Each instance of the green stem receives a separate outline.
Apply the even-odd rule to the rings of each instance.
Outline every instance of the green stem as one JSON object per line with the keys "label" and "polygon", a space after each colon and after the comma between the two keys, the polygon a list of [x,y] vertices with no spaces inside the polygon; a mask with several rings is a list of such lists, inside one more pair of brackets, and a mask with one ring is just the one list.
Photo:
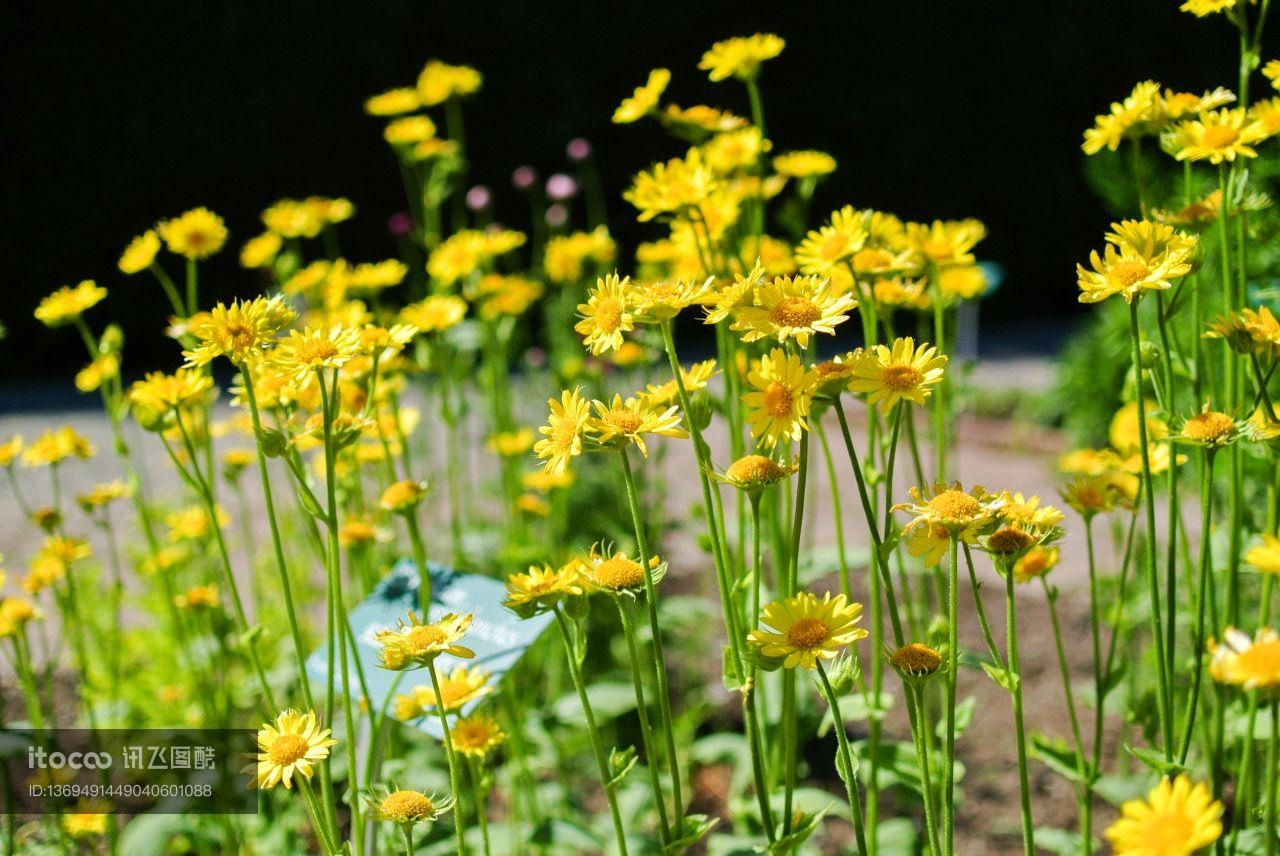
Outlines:
{"label": "green stem", "polygon": [[1188,696],[1185,723],[1179,753],[1179,763],[1185,766],[1193,736],[1197,710],[1200,702],[1200,690],[1204,661],[1206,605],[1208,597],[1208,585],[1213,572],[1211,550],[1212,476],[1214,457],[1214,449],[1206,448],[1201,474],[1200,496],[1201,514],[1200,547],[1197,574],[1197,611],[1193,644],[1193,654],[1194,660],[1191,691]]}
{"label": "green stem", "polygon": [[[755,790],[761,814],[761,819],[770,845],[775,841],[776,833],[769,798],[769,791],[764,765],[764,757],[757,706],[756,682],[759,670],[752,666],[743,700],[750,746]],[[760,494],[754,492],[750,497],[752,537],[752,574],[753,578],[752,613],[754,623],[760,611],[762,562],[761,557],[761,536]]]}
{"label": "green stem", "polygon": [[929,848],[931,856],[942,856],[943,852],[939,838],[936,814],[935,799],[929,755],[929,746],[932,740],[931,732],[928,728],[927,709],[921,689],[908,684],[905,688],[908,711],[921,779],[924,799],[925,822]]}
{"label": "green stem", "polygon": [[614,598],[619,613],[628,650],[628,658],[636,701],[643,749],[655,806],[659,817],[659,835],[664,848],[670,843],[670,827],[656,754],[652,747],[650,722],[644,692],[644,686],[640,665],[640,655],[636,641],[635,629],[627,606],[622,599],[624,595]]}
{"label": "green stem", "polygon": [[491,850],[484,791],[482,787],[480,766],[469,755],[466,759],[469,776],[471,780],[477,818],[481,834],[484,852],[485,856],[490,856]]}
{"label": "green stem", "polygon": [[455,800],[454,806],[455,834],[458,855],[463,856],[468,852],[464,838],[464,827],[461,806],[461,785],[457,757],[445,708],[445,699],[441,692],[438,674],[433,660],[427,663],[435,700],[435,706],[443,733],[450,778],[450,784]]}
{"label": "green stem", "polygon": [[838,749],[843,759],[845,784],[853,823],[858,852],[863,855],[869,853],[864,827],[863,819],[857,787],[856,769],[854,765],[854,757],[850,747],[842,716],[840,712],[837,695],[829,680],[822,662],[818,659],[816,666],[826,699],[831,709],[838,743]]}
{"label": "green stem", "polygon": [[950,537],[949,561],[947,629],[948,639],[948,662],[946,694],[947,702],[945,710],[944,777],[942,801],[944,838],[947,855],[955,856],[954,835],[954,807],[956,720],[955,713],[959,655],[958,622],[958,567],[959,537],[953,532]]}
{"label": "green stem", "polygon": [[1013,700],[1019,776],[1023,847],[1026,856],[1035,856],[1034,825],[1032,815],[1023,708],[1023,696],[1017,633],[1014,587],[1014,575],[1011,567],[1006,564],[1004,571],[1006,583],[1006,638],[1008,669],[1014,675]]}

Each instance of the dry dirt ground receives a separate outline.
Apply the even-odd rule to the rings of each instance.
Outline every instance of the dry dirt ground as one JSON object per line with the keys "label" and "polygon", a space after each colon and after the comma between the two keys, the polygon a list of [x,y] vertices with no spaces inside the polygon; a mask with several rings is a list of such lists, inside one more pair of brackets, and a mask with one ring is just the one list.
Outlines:
{"label": "dry dirt ground", "polygon": [[[961,854],[1001,854],[1018,849],[1019,816],[1010,696],[978,671],[963,671],[959,696],[974,695],[978,700],[974,721],[959,746],[966,768],[965,799],[957,820]],[[1064,448],[1062,438],[1044,428],[967,418],[960,424],[957,460],[961,481],[1038,495],[1053,503],[1056,499],[1055,460]],[[1018,588],[1021,645],[1028,729],[1066,738],[1070,734],[1042,587],[1030,585]],[[1068,519],[1074,529],[1062,545],[1062,563],[1051,575],[1062,594],[1059,602],[1073,675],[1078,686],[1086,683],[1090,658],[1087,644],[1088,610],[1085,556],[1077,520]],[[19,432],[31,439],[47,426],[71,424],[105,450],[112,448],[106,421],[93,411],[0,415],[0,440]],[[1033,760],[1031,777],[1037,825],[1074,828],[1076,807],[1068,784]],[[23,519],[8,484],[0,486],[0,549],[16,572],[39,542],[38,533]],[[982,365],[976,379],[988,389],[1045,387],[1053,366],[1041,361]],[[835,524],[828,500],[832,485],[819,467],[812,478],[805,538],[810,545],[832,544]],[[680,442],[665,457],[672,508],[687,508],[698,499],[690,446]],[[847,462],[836,445],[838,489],[844,499],[844,532],[851,548],[866,546],[865,529]],[[978,556],[978,573],[987,612],[998,640],[1003,641],[1003,583]],[[133,426],[133,440],[148,451],[146,477],[161,493],[177,486],[160,449]],[[82,486],[121,475],[111,455],[103,454],[92,461],[68,464],[66,476]],[[704,573],[705,556],[686,537],[678,535],[666,548],[674,573]],[[985,653],[967,582],[961,596],[961,639],[966,648]],[[23,487],[37,497],[47,492],[47,483],[35,473],[19,473]],[[905,720],[900,702],[889,722],[890,733],[906,737]],[[901,466],[897,496],[905,496],[907,466]],[[1094,828],[1101,831],[1110,820],[1102,805]],[[708,788],[706,808],[715,811],[715,787]],[[480,468],[482,453],[475,451],[466,466]],[[839,431],[832,419],[827,435],[838,445]],[[250,489],[253,520],[263,522]],[[851,410],[856,429],[862,415]],[[1107,744],[1114,747],[1117,737],[1111,732]]]}

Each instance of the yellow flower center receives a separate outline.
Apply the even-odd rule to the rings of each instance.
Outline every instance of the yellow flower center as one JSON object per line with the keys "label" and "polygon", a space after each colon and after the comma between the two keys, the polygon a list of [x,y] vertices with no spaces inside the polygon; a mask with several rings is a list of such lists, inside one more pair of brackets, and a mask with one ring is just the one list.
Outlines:
{"label": "yellow flower center", "polygon": [[1110,276],[1124,287],[1130,287],[1148,277],[1151,272],[1149,267],[1142,262],[1134,261],[1118,263],[1110,269]]}
{"label": "yellow flower center", "polygon": [[406,632],[405,639],[411,649],[420,654],[445,641],[446,637],[442,630],[432,625],[418,625]]}
{"label": "yellow flower center", "polygon": [[337,346],[329,338],[305,340],[297,344],[295,352],[297,361],[302,364],[309,365],[318,365],[337,356],[339,352]]}
{"label": "yellow flower center", "polygon": [[1202,139],[1203,148],[1219,150],[1228,148],[1238,140],[1240,135],[1238,130],[1228,125],[1213,125],[1205,128]]}
{"label": "yellow flower center", "polygon": [[1239,655],[1236,661],[1236,669],[1244,678],[1259,681],[1262,685],[1273,686],[1280,685],[1280,641],[1255,643]]}
{"label": "yellow flower center", "polygon": [[919,676],[931,674],[936,671],[942,664],[942,657],[937,651],[930,647],[919,643],[910,643],[891,654],[891,662],[897,669],[908,674]]}
{"label": "yellow flower center", "polygon": [[1029,547],[1033,540],[1026,532],[1016,527],[1004,527],[991,534],[988,540],[988,546],[995,554],[1012,554]]}
{"label": "yellow flower center", "polygon": [[922,374],[911,365],[896,364],[886,366],[882,373],[882,383],[892,391],[901,392],[913,389],[922,381]]}
{"label": "yellow flower center", "polygon": [[426,818],[434,814],[435,808],[430,799],[418,791],[405,790],[392,793],[385,798],[380,807],[381,812],[386,816],[402,822]]}
{"label": "yellow flower center", "polygon": [[601,586],[613,589],[633,588],[642,584],[644,579],[642,566],[637,562],[622,556],[614,556],[599,563],[594,570],[595,581]]}
{"label": "yellow flower center", "polygon": [[247,348],[253,345],[255,338],[254,331],[250,326],[240,322],[228,322],[225,327],[225,337],[231,348],[237,350]]}
{"label": "yellow flower center", "polygon": [[268,759],[274,766],[283,767],[295,763],[304,758],[308,750],[308,745],[305,739],[296,734],[286,733],[279,736],[272,744],[267,753]]}
{"label": "yellow flower center", "polygon": [[820,620],[810,617],[805,617],[794,623],[786,632],[786,638],[796,649],[811,649],[817,647],[829,638],[830,630],[828,626]]}
{"label": "yellow flower center", "polygon": [[816,304],[806,298],[798,297],[788,297],[781,300],[775,305],[770,314],[770,319],[775,325],[796,328],[807,327],[822,317],[822,312]]}
{"label": "yellow flower center", "polygon": [[792,390],[780,381],[772,381],[764,392],[764,409],[772,417],[780,419],[791,416],[794,396]]}
{"label": "yellow flower center", "polygon": [[1235,429],[1235,424],[1231,417],[1224,413],[1215,411],[1205,411],[1197,414],[1188,419],[1183,428],[1183,434],[1186,438],[1203,442],[1221,442],[1230,436]]}
{"label": "yellow flower center", "polygon": [[595,325],[600,332],[607,333],[613,333],[621,327],[622,305],[618,300],[611,298],[603,298],[596,304],[594,317]]}
{"label": "yellow flower center", "polygon": [[635,434],[642,427],[643,421],[641,416],[627,409],[613,409],[604,414],[603,421],[618,434],[627,435]]}
{"label": "yellow flower center", "polygon": [[747,455],[732,463],[726,470],[726,476],[732,481],[749,487],[764,486],[779,480],[785,473],[781,467],[769,458],[759,455]]}
{"label": "yellow flower center", "polygon": [[951,489],[942,492],[929,501],[928,505],[930,509],[943,519],[949,521],[964,521],[977,517],[981,511],[981,505],[977,499],[971,495],[959,490]]}

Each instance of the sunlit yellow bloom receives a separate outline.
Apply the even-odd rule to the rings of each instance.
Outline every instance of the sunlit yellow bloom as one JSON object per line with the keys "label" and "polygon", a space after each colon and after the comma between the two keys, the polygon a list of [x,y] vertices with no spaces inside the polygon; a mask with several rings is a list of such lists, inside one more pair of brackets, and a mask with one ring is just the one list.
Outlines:
{"label": "sunlit yellow bloom", "polygon": [[[402,827],[409,828],[420,822],[433,822],[455,805],[452,797],[439,798],[433,794],[429,796],[419,791],[401,789],[369,798],[369,817],[374,820],[394,823]],[[406,720],[414,717],[399,717]]]}
{"label": "sunlit yellow bloom", "polygon": [[434,333],[449,329],[459,323],[465,316],[467,309],[466,301],[455,295],[432,295],[416,303],[410,304],[402,309],[399,316],[402,321],[415,327],[423,333]]}
{"label": "sunlit yellow bloom", "polygon": [[810,231],[805,240],[796,247],[795,258],[803,272],[811,274],[826,274],[835,266],[848,260],[864,246],[868,237],[868,231],[862,213],[850,206],[846,206],[832,214],[828,224],[815,231]]}
{"label": "sunlit yellow bloom", "polygon": [[971,265],[975,261],[971,249],[986,236],[986,227],[975,218],[960,221],[947,221],[935,220],[931,224],[911,223],[906,224],[906,240],[935,265],[939,267],[950,265]]}
{"label": "sunlit yellow bloom", "polygon": [[1269,137],[1280,133],[1280,97],[1274,97],[1256,102],[1248,108],[1248,118],[1261,127],[1265,135]]}
{"label": "sunlit yellow bloom", "polygon": [[476,655],[470,648],[459,644],[469,628],[474,616],[470,613],[463,614],[449,613],[432,623],[422,623],[416,614],[410,612],[407,625],[402,619],[395,629],[382,630],[375,634],[376,641],[381,645],[380,662],[384,668],[397,671],[412,668],[426,666],[443,654],[462,659],[472,658]]}
{"label": "sunlit yellow bloom", "polygon": [[549,473],[542,469],[524,473],[521,478],[523,488],[545,494],[554,490],[568,487],[573,484],[573,474],[567,471],[559,474]]}
{"label": "sunlit yellow bloom", "polygon": [[702,279],[689,280],[677,279],[667,279],[649,283],[633,283],[630,290],[637,314],[658,321],[667,321],[672,319],[688,306],[705,302],[712,294],[713,276]]}
{"label": "sunlit yellow bloom", "polygon": [[192,408],[203,405],[209,400],[213,387],[212,379],[206,372],[184,368],[180,368],[172,374],[157,372],[148,373],[143,380],[137,381],[130,387],[128,398],[133,405],[151,411],[158,416],[178,408]]}
{"label": "sunlit yellow bloom", "polygon": [[[950,547],[950,533],[947,528],[936,524],[927,524],[914,527],[904,534],[902,540],[911,556],[921,559],[925,566],[930,567],[938,566]],[[971,536],[969,541],[975,540]]]}
{"label": "sunlit yellow bloom", "polygon": [[754,305],[745,306],[737,311],[731,329],[743,331],[743,341],[750,342],[770,337],[781,343],[793,338],[801,348],[808,348],[810,336],[816,333],[835,334],[835,326],[848,320],[847,312],[856,306],[857,300],[850,295],[835,296],[832,291],[830,281],[816,276],[780,276],[756,290]]}
{"label": "sunlit yellow bloom", "polygon": [[[1121,406],[1114,415],[1109,426],[1109,440],[1112,447],[1122,454],[1129,454],[1138,449],[1140,445],[1140,427],[1138,423],[1138,408],[1136,402],[1130,402]],[[1154,402],[1146,401],[1146,430],[1149,441],[1163,441],[1169,437],[1169,428],[1164,420],[1152,414],[1158,409]]]}
{"label": "sunlit yellow bloom", "polygon": [[178,608],[183,610],[206,609],[217,609],[221,603],[217,585],[206,585],[204,586],[195,586],[176,596],[173,601]]}
{"label": "sunlit yellow bloom", "polygon": [[589,261],[599,265],[612,263],[616,254],[616,244],[602,225],[591,232],[579,232],[554,237],[547,241],[544,251],[543,266],[547,276],[553,282],[561,283],[578,281],[586,274],[585,265]]}
{"label": "sunlit yellow bloom", "polygon": [[720,175],[728,175],[737,171],[755,167],[759,162],[763,154],[771,148],[771,142],[761,136],[759,129],[751,127],[717,134],[704,144],[702,150],[707,164]]}
{"label": "sunlit yellow bloom", "polygon": [[240,252],[239,260],[242,267],[249,269],[256,269],[266,267],[274,260],[282,247],[283,243],[281,236],[277,233],[268,231],[256,236],[245,243]]}
{"label": "sunlit yellow bloom", "polygon": [[490,716],[476,713],[459,720],[452,726],[451,735],[455,750],[473,758],[481,759],[487,756],[505,741],[505,735],[497,721]]}
{"label": "sunlit yellow bloom", "polygon": [[1244,633],[1233,628],[1227,628],[1221,645],[1211,640],[1208,647],[1211,659],[1209,666],[1210,673],[1214,680],[1222,683],[1239,686],[1246,690],[1265,689],[1273,692],[1280,688],[1280,637],[1274,629],[1259,628],[1252,639]]}
{"label": "sunlit yellow bloom", "polygon": [[1195,783],[1184,773],[1171,781],[1166,777],[1142,800],[1130,800],[1121,805],[1121,817],[1105,831],[1105,837],[1111,842],[1115,856],[1190,856],[1216,841],[1222,833],[1222,804],[1214,799],[1210,788],[1205,783]]}
{"label": "sunlit yellow bloom", "polygon": [[[681,369],[681,379],[688,394],[705,388],[716,372],[716,360],[709,359]],[[649,407],[662,407],[679,403],[679,388],[674,377],[663,384],[649,384],[644,392],[639,394],[639,398]]]}
{"label": "sunlit yellow bloom", "polygon": [[405,513],[417,507],[425,498],[429,491],[427,482],[411,480],[402,480],[393,483],[384,490],[379,499],[379,506],[385,510],[395,513]]}
{"label": "sunlit yellow bloom", "polygon": [[74,287],[64,286],[42,299],[33,316],[47,327],[56,328],[75,322],[89,309],[96,305],[107,296],[107,290],[99,286],[92,280],[84,280]]}
{"label": "sunlit yellow bloom", "polygon": [[1234,8],[1240,0],[1187,0],[1179,7],[1181,11],[1189,12],[1198,17],[1204,17]]}
{"label": "sunlit yellow bloom", "polygon": [[1098,154],[1104,147],[1115,152],[1123,140],[1151,132],[1162,115],[1159,85],[1153,81],[1144,81],[1137,84],[1130,95],[1121,102],[1112,103],[1108,113],[1095,117],[1094,127],[1085,131],[1082,149],[1086,155]]}
{"label": "sunlit yellow bloom", "polygon": [[42,614],[32,602],[22,597],[5,597],[0,602],[0,638],[9,638],[18,635],[29,622],[41,618]]}
{"label": "sunlit yellow bloom", "polygon": [[1177,228],[1188,229],[1194,232],[1203,232],[1216,221],[1221,209],[1221,190],[1210,191],[1205,197],[1193,201],[1177,211],[1171,212],[1153,208],[1149,214],[1154,220]]}
{"label": "sunlit yellow bloom", "polygon": [[1261,543],[1253,545],[1245,554],[1243,558],[1244,563],[1260,573],[1280,575],[1280,538],[1263,532],[1261,536]]}
{"label": "sunlit yellow bloom", "polygon": [[373,116],[393,116],[412,112],[423,106],[416,90],[411,88],[394,88],[368,98],[364,103],[364,110],[366,114]]}
{"label": "sunlit yellow bloom", "polygon": [[460,65],[453,65],[437,60],[432,60],[427,63],[417,79],[417,92],[423,106],[428,107],[434,106],[454,98],[472,95],[481,88],[483,81],[481,73],[472,67]]}
{"label": "sunlit yellow bloom", "polygon": [[10,467],[22,452],[25,446],[24,437],[20,434],[15,434],[7,440],[0,444],[0,467]]}
{"label": "sunlit yellow bloom", "polygon": [[87,513],[92,513],[97,510],[104,508],[119,499],[126,498],[132,495],[132,489],[124,481],[117,480],[96,485],[88,491],[76,497],[77,504]]}
{"label": "sunlit yellow bloom", "polygon": [[705,165],[701,152],[696,148],[690,150],[685,158],[676,158],[653,166],[650,170],[640,172],[634,177],[631,187],[623,194],[624,198],[640,211],[638,220],[647,221],[660,215],[681,213],[699,206],[716,186],[716,179],[712,170]]}
{"label": "sunlit yellow bloom", "polygon": [[1269,80],[1275,89],[1280,90],[1280,60],[1270,60],[1264,64],[1261,70],[1263,75]]}
{"label": "sunlit yellow bloom", "polygon": [[[474,230],[462,230],[452,235],[435,248],[429,256],[427,269],[430,276],[447,286],[470,275],[492,258],[513,249],[523,243],[524,236],[515,232],[504,232],[502,238],[497,240],[487,233]],[[504,236],[518,236],[509,240]]]}
{"label": "sunlit yellow bloom", "polygon": [[750,306],[754,303],[756,290],[761,286],[767,273],[765,268],[758,260],[746,276],[741,273],[735,273],[733,284],[722,287],[707,303],[705,324],[718,324],[740,309]]}
{"label": "sunlit yellow bloom", "polygon": [[590,417],[590,404],[581,394],[580,389],[564,390],[559,401],[553,398],[548,401],[550,412],[548,423],[538,430],[544,437],[533,446],[537,457],[546,461],[544,468],[549,474],[558,475],[564,473],[571,458],[581,454],[583,437]]}
{"label": "sunlit yellow bloom", "polygon": [[[211,533],[209,513],[203,505],[193,505],[186,508],[173,511],[166,515],[165,522],[168,529],[168,539],[171,543],[186,540],[201,540],[208,537]],[[223,529],[228,525],[230,518],[221,506],[217,504],[214,508],[214,523],[218,529]]]}
{"label": "sunlit yellow bloom", "polygon": [[674,405],[664,410],[648,404],[644,399],[628,398],[624,402],[620,395],[616,394],[611,402],[593,401],[596,415],[586,422],[587,430],[596,434],[597,441],[603,445],[616,445],[624,447],[632,442],[647,458],[647,447],[643,434],[682,438],[688,435],[680,426],[680,418]]}
{"label": "sunlit yellow bloom", "polygon": [[508,593],[503,605],[523,618],[552,609],[568,598],[582,595],[584,591],[579,564],[575,561],[556,569],[547,564],[530,566],[528,572],[511,574],[506,585]]}
{"label": "sunlit yellow bloom", "polygon": [[1262,124],[1251,119],[1243,108],[1203,112],[1198,119],[1181,122],[1174,129],[1170,143],[1177,160],[1207,160],[1212,164],[1234,161],[1236,157],[1256,157],[1257,153],[1252,146],[1265,138],[1268,134]]}
{"label": "sunlit yellow bloom", "polygon": [[489,682],[489,673],[481,669],[460,666],[439,677],[440,689],[439,702],[432,687],[428,686],[417,687],[414,691],[415,699],[423,711],[434,711],[438,706],[448,713],[458,711],[466,705],[493,692],[494,688]]}
{"label": "sunlit yellow bloom", "polygon": [[890,656],[890,663],[903,678],[908,680],[926,678],[938,672],[944,664],[944,660],[940,652],[926,644],[911,642],[894,651]]}
{"label": "sunlit yellow bloom", "polygon": [[384,140],[393,146],[400,147],[407,147],[433,138],[436,133],[436,124],[426,115],[410,115],[394,119],[387,124],[383,132]]}
{"label": "sunlit yellow bloom", "polygon": [[288,338],[282,339],[274,354],[274,364],[278,370],[292,377],[296,381],[304,379],[313,372],[341,368],[360,351],[360,330],[344,326],[336,325],[327,328],[307,327],[301,332],[294,330],[289,331]]}
{"label": "sunlit yellow bloom", "polygon": [[104,354],[97,357],[77,373],[74,380],[77,390],[87,393],[92,392],[100,388],[104,382],[114,379],[119,376],[119,358],[113,354]]}
{"label": "sunlit yellow bloom", "polygon": [[1245,354],[1253,353],[1274,355],[1280,351],[1280,322],[1266,306],[1261,306],[1256,309],[1244,308],[1232,314],[1210,322],[1208,331],[1203,335],[1207,338],[1222,338],[1230,348],[1238,353]]}
{"label": "sunlit yellow bloom", "polygon": [[228,233],[223,219],[208,209],[200,207],[185,212],[177,217],[157,224],[156,230],[170,252],[194,260],[204,259],[218,252],[225,243]]}
{"label": "sunlit yellow bloom", "polygon": [[487,274],[476,283],[473,299],[477,307],[477,314],[483,320],[494,320],[499,318],[522,315],[529,310],[544,293],[545,289],[542,283],[517,275]]}
{"label": "sunlit yellow bloom", "polygon": [[806,420],[817,385],[817,376],[806,367],[797,355],[787,355],[781,348],[774,348],[770,354],[762,356],[759,367],[748,372],[747,381],[753,389],[742,396],[742,401],[749,410],[747,417],[752,435],[769,448],[790,440],[798,440],[808,427]]}
{"label": "sunlit yellow bloom", "polygon": [[1209,410],[1207,402],[1201,411],[1186,419],[1175,439],[1179,442],[1214,449],[1227,445],[1239,435],[1241,427],[1232,416],[1220,411]]}
{"label": "sunlit yellow bloom", "polygon": [[523,454],[533,448],[535,438],[531,428],[521,428],[514,431],[496,433],[490,436],[486,442],[486,448],[494,454],[504,457],[512,457]]}
{"label": "sunlit yellow bloom", "polygon": [[69,458],[74,457],[85,459],[93,457],[96,453],[96,449],[88,439],[68,425],[57,429],[46,429],[37,440],[24,447],[20,438],[15,438],[21,451],[21,464],[26,467],[35,467],[56,465]]}
{"label": "sunlit yellow bloom", "polygon": [[913,518],[903,530],[904,535],[915,528],[924,525],[940,527],[962,539],[967,540],[990,528],[995,522],[1000,503],[999,497],[986,492],[982,486],[976,486],[966,493],[958,482],[949,485],[938,481],[931,488],[912,487],[909,491],[911,501],[893,506],[894,511],[903,510]]}
{"label": "sunlit yellow bloom", "polygon": [[1041,546],[1037,545],[1030,548],[1014,563],[1012,571],[1016,582],[1025,583],[1042,576],[1058,564],[1060,557],[1059,548],[1055,546]]}
{"label": "sunlit yellow bloom", "polygon": [[824,152],[812,150],[803,150],[783,153],[774,157],[772,163],[774,170],[781,175],[798,179],[809,179],[821,177],[834,172],[837,166],[836,160],[830,155]]}
{"label": "sunlit yellow bloom", "polygon": [[596,355],[619,348],[624,340],[623,333],[634,330],[634,294],[630,286],[630,277],[619,278],[616,272],[598,279],[595,289],[589,294],[587,303],[578,305],[577,310],[581,319],[575,325],[574,330],[584,337],[584,346]]}
{"label": "sunlit yellow bloom", "polygon": [[797,471],[799,467],[796,463],[777,462],[770,458],[756,454],[748,454],[731,463],[723,473],[712,473],[712,477],[719,481],[751,494],[756,494],[786,478]]}
{"label": "sunlit yellow bloom", "polygon": [[201,318],[190,325],[189,331],[199,342],[196,348],[183,352],[189,365],[205,365],[219,356],[225,356],[239,366],[256,357],[260,357],[273,342],[277,332],[292,323],[295,316],[292,310],[279,298],[258,297],[250,301],[236,301],[229,305],[219,304]]}
{"label": "sunlit yellow bloom", "polygon": [[[632,559],[624,552],[615,552],[595,545],[587,556],[579,560],[580,577],[589,589],[600,592],[618,594],[635,594],[645,588],[646,571],[638,561]],[[652,556],[649,560],[649,570],[647,574],[655,585],[665,576],[667,568],[658,556]]]}
{"label": "sunlit yellow bloom", "polygon": [[1177,92],[1166,88],[1160,100],[1160,109],[1167,120],[1174,121],[1205,111],[1219,108],[1234,101],[1235,94],[1221,86],[1214,90],[1205,92],[1199,95],[1189,92]]}
{"label": "sunlit yellow bloom", "polygon": [[762,63],[779,55],[785,47],[785,41],[776,35],[758,33],[752,36],[727,39],[715,43],[703,56],[698,67],[709,72],[709,78],[713,81],[720,81],[732,76],[744,81],[756,79]]}
{"label": "sunlit yellow bloom", "polygon": [[695,105],[688,108],[682,108],[675,104],[668,104],[661,116],[665,123],[686,137],[697,139],[713,133],[719,133],[743,127],[748,124],[746,119],[725,111],[705,105]]}
{"label": "sunlit yellow bloom", "polygon": [[922,406],[931,394],[932,388],[942,381],[947,357],[938,353],[936,347],[923,343],[917,346],[911,336],[895,340],[891,346],[879,345],[857,351],[851,360],[853,376],[848,387],[852,392],[868,393],[868,404],[878,404],[882,412],[890,412],[902,399]]}
{"label": "sunlit yellow bloom", "polygon": [[656,109],[659,99],[670,82],[671,74],[667,68],[658,68],[651,71],[645,84],[635,89],[633,95],[623,100],[613,114],[612,121],[619,124],[632,123],[651,113]]}
{"label": "sunlit yellow bloom", "polygon": [[1081,290],[1078,298],[1081,303],[1095,303],[1117,294],[1122,296],[1130,304],[1148,290],[1166,290],[1172,286],[1171,280],[1181,277],[1190,271],[1190,265],[1183,257],[1167,254],[1151,259],[1125,245],[1119,248],[1109,243],[1101,257],[1096,250],[1091,252],[1090,259],[1092,270],[1087,270],[1083,265],[1077,264],[1078,285]]}
{"label": "sunlit yellow bloom", "polygon": [[329,757],[329,748],[338,742],[330,736],[330,730],[320,728],[316,714],[310,711],[304,714],[290,708],[279,714],[274,723],[264,723],[258,732],[257,739],[258,751],[256,763],[248,765],[242,772],[254,774],[254,785],[259,789],[269,789],[282,782],[286,789],[291,789],[295,774],[311,779],[315,766]]}
{"label": "sunlit yellow bloom", "polygon": [[277,201],[261,213],[261,220],[268,230],[277,234],[284,238],[313,238],[319,235],[324,225],[318,209],[299,200],[285,198]]}
{"label": "sunlit yellow bloom", "polygon": [[121,272],[127,274],[135,274],[150,267],[161,246],[160,238],[155,231],[150,229],[131,240],[118,261],[118,267]]}
{"label": "sunlit yellow bloom", "polygon": [[1114,481],[1109,475],[1100,471],[1096,473],[1079,474],[1069,483],[1063,486],[1059,492],[1064,501],[1078,513],[1087,518],[1097,514],[1109,512],[1114,508],[1121,496]]}
{"label": "sunlit yellow bloom", "polygon": [[849,602],[843,594],[832,596],[828,591],[821,600],[810,592],[801,592],[794,596],[767,604],[759,617],[760,628],[752,630],[748,636],[748,642],[760,649],[762,656],[782,659],[784,668],[816,669],[819,660],[834,660],[845,648],[868,635],[867,630],[855,626],[861,619],[862,604]]}
{"label": "sunlit yellow bloom", "polygon": [[989,284],[985,271],[979,265],[958,265],[946,267],[940,270],[936,279],[938,290],[944,298],[954,298],[962,300],[972,300],[985,293]]}

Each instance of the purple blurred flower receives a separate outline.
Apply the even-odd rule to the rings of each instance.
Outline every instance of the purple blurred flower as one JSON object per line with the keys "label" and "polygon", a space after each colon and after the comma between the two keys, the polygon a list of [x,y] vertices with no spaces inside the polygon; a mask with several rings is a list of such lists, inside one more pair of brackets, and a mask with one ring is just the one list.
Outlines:
{"label": "purple blurred flower", "polygon": [[469,190],[466,195],[466,202],[467,206],[471,211],[476,212],[482,211],[490,207],[493,200],[491,191],[485,185],[476,185]]}
{"label": "purple blurred flower", "polygon": [[532,188],[538,180],[538,175],[536,171],[532,166],[525,165],[517,168],[513,171],[511,179],[514,187],[519,190],[526,191]]}
{"label": "purple blurred flower", "polygon": [[387,221],[387,228],[390,234],[395,237],[402,238],[408,236],[412,230],[413,224],[410,214],[406,212],[397,212],[389,217]]}
{"label": "purple blurred flower", "polygon": [[558,228],[563,226],[568,222],[569,211],[567,207],[560,203],[555,203],[548,207],[545,213],[546,222],[553,228]]}
{"label": "purple blurred flower", "polygon": [[546,196],[553,201],[559,201],[571,199],[578,194],[579,190],[578,182],[568,174],[557,173],[550,176],[546,183]]}
{"label": "purple blurred flower", "polygon": [[575,163],[584,161],[590,158],[592,153],[592,147],[589,141],[583,138],[573,138],[567,145],[566,152],[569,159]]}

